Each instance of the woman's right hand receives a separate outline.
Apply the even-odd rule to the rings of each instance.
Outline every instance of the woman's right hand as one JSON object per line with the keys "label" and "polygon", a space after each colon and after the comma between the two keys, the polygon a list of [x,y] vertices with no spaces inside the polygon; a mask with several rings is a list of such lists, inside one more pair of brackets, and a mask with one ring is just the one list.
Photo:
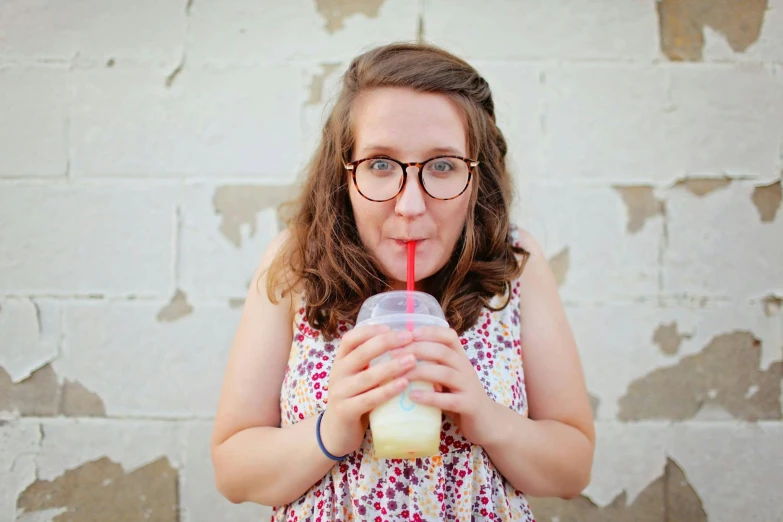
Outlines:
{"label": "woman's right hand", "polygon": [[412,342],[412,334],[407,331],[392,331],[386,326],[363,326],[352,330],[344,335],[338,347],[329,377],[328,405],[321,422],[321,438],[326,449],[334,455],[342,456],[353,452],[361,446],[369,421],[369,412],[407,388],[408,382],[403,376],[417,364],[414,355],[396,356],[370,367],[370,361],[390,351],[404,347]]}

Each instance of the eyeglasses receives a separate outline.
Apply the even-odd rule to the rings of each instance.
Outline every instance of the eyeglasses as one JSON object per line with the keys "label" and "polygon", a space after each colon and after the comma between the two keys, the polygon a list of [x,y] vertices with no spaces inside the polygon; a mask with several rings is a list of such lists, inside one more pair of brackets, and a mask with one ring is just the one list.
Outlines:
{"label": "eyeglasses", "polygon": [[478,161],[458,156],[444,155],[431,158],[422,162],[413,162],[405,163],[389,157],[382,156],[365,158],[344,164],[344,168],[352,172],[353,182],[359,193],[368,200],[376,202],[389,201],[401,193],[407,180],[407,167],[417,167],[419,181],[423,189],[430,197],[440,200],[455,199],[464,193],[470,182],[472,175],[472,169],[479,165]]}

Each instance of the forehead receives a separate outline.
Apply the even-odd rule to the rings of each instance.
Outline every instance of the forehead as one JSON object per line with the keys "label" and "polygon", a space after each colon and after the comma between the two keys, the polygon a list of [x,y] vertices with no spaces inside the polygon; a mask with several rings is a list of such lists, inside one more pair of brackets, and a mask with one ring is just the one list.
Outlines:
{"label": "forehead", "polygon": [[417,92],[409,89],[397,88],[382,88],[363,93],[356,99],[353,114],[353,127],[355,139],[355,155],[363,157],[375,153],[396,154],[400,160],[420,160],[436,151],[440,153],[447,149],[458,155],[467,156],[467,146],[466,125],[464,111],[454,100],[442,94]]}

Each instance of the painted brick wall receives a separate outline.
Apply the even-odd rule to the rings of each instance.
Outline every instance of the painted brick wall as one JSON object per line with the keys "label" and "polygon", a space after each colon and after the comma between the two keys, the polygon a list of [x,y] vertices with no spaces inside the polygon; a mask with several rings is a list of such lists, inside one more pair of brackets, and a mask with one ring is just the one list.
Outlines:
{"label": "painted brick wall", "polygon": [[518,193],[514,218],[537,236],[551,259],[579,344],[597,420],[598,440],[593,480],[581,498],[572,501],[532,499],[537,519],[545,521],[783,521],[783,410],[783,212],[780,205],[783,152],[783,0],[660,0],[572,2],[565,0],[238,0],[38,1],[0,1],[0,516],[1,521],[142,520],[196,522],[258,520],[267,508],[227,503],[214,491],[208,441],[224,364],[252,271],[278,226],[274,208],[287,197],[311,150],[338,78],[351,56],[375,44],[419,38],[464,55],[486,76],[495,93],[501,127],[508,137]]}

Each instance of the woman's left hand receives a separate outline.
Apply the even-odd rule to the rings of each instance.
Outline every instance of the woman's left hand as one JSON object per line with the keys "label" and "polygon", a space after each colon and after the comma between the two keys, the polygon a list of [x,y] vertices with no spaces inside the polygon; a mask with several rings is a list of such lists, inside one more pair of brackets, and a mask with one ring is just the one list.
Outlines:
{"label": "woman's left hand", "polygon": [[456,423],[465,438],[473,444],[484,445],[492,428],[484,419],[491,413],[495,403],[487,394],[455,331],[444,327],[424,327],[413,331],[414,341],[402,350],[415,356],[418,361],[435,364],[419,364],[404,377],[410,381],[426,381],[434,384],[437,391],[431,392],[416,390],[410,391],[410,399],[416,403],[432,406],[453,414]]}

